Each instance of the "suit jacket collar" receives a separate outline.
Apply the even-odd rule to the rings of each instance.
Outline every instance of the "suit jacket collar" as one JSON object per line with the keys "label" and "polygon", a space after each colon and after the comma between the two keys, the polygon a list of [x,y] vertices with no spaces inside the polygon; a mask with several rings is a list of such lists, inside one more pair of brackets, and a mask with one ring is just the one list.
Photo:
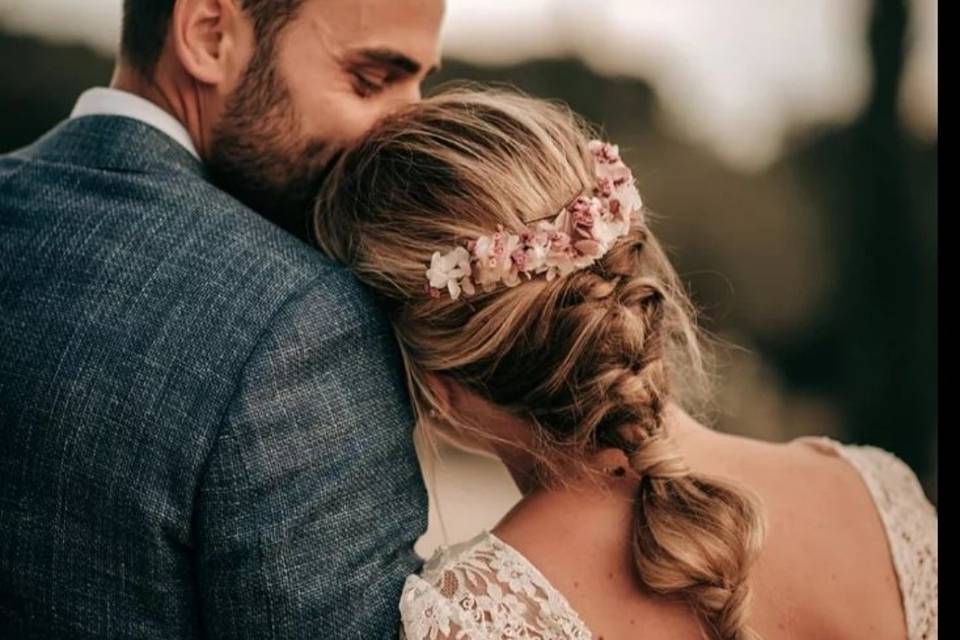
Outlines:
{"label": "suit jacket collar", "polygon": [[203,164],[184,147],[161,131],[139,120],[123,116],[109,115],[90,115],[66,120],[18,154],[50,162],[76,165],[112,171],[153,173],[186,172],[194,174],[202,179],[209,180],[209,175]]}

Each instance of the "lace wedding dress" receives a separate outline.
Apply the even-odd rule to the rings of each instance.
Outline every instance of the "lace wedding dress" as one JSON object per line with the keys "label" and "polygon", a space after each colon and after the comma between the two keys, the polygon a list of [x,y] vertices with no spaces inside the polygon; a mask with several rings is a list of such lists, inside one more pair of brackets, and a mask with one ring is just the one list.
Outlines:
{"label": "lace wedding dress", "polygon": [[[589,640],[593,636],[568,602],[523,555],[486,530],[470,540],[450,547],[441,547],[424,566],[420,574],[408,576],[400,603],[402,640],[499,640],[511,638],[538,640]],[[884,524],[906,614],[908,640],[936,640],[938,632],[938,539],[936,510],[926,498],[915,474],[903,461],[883,449],[865,445],[845,445],[826,437],[804,437],[799,439],[828,455],[842,456],[858,470],[870,492]]]}

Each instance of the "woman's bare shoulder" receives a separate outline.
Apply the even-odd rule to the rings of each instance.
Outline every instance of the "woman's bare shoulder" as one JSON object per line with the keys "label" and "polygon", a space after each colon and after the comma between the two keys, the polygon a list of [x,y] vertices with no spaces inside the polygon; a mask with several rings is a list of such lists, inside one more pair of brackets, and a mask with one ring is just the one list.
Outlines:
{"label": "woman's bare shoulder", "polygon": [[904,637],[906,632],[898,583],[882,518],[860,470],[842,455],[835,440],[817,438],[801,438],[780,444],[769,444],[757,449],[759,458],[754,466],[746,465],[751,478],[743,478],[762,496],[769,524],[768,541],[757,567],[758,583],[769,585],[772,599],[788,594],[796,604],[798,613],[822,627],[823,637],[863,637],[869,630],[863,621],[879,622],[870,637]]}

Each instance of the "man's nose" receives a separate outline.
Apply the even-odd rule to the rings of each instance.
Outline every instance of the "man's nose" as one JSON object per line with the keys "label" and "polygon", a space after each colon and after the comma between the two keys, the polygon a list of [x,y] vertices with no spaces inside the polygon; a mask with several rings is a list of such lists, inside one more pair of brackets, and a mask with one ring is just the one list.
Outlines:
{"label": "man's nose", "polygon": [[422,99],[422,88],[420,83],[412,82],[406,84],[402,87],[399,87],[397,92],[392,96],[390,107],[391,110],[399,109],[411,104],[418,102]]}

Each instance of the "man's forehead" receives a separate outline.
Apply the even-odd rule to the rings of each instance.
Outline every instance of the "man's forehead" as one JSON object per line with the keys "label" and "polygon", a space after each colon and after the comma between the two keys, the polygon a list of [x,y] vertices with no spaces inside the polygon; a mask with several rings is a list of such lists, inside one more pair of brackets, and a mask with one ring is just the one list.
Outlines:
{"label": "man's forehead", "polygon": [[438,34],[444,15],[444,0],[306,0],[302,10],[308,16],[325,23],[345,36],[373,36],[416,31],[422,37],[428,34]]}
{"label": "man's forehead", "polygon": [[404,64],[404,59],[416,62],[420,67],[428,69],[439,65],[439,34],[444,12],[444,0],[307,0],[304,7],[305,17],[315,22],[318,29],[326,33],[327,38],[334,40],[343,54],[370,55],[374,58],[394,57],[398,63]]}
{"label": "man's forehead", "polygon": [[[403,25],[409,27],[422,27],[428,29],[438,27],[443,18],[445,4],[443,0],[346,0],[354,15],[360,27],[381,28],[386,25]],[[345,0],[335,0],[341,3]]]}

